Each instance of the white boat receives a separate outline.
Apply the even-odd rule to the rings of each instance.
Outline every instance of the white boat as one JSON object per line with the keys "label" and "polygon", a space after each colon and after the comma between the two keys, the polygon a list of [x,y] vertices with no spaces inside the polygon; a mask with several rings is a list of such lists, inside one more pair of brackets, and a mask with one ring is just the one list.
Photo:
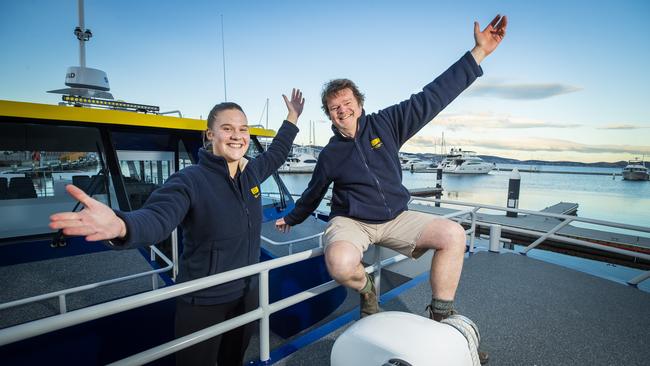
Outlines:
{"label": "white boat", "polygon": [[404,156],[400,156],[400,162],[402,170],[418,170],[431,168],[435,167],[433,161],[425,160],[416,157]]}
{"label": "white boat", "polygon": [[483,161],[474,151],[464,151],[461,149],[456,149],[452,148],[450,152],[440,163],[443,169],[443,173],[462,174],[486,174],[495,168],[495,164]]}
{"label": "white boat", "polygon": [[642,160],[636,158],[628,162],[628,165],[623,168],[622,175],[624,180],[639,181],[646,181],[650,179],[649,173],[647,168]]}
{"label": "white boat", "polygon": [[307,154],[297,154],[299,155],[291,154],[286,160],[285,164],[278,169],[279,172],[284,173],[311,173],[314,171],[317,161],[317,160],[314,156]]}
{"label": "white boat", "polygon": [[317,162],[319,151],[313,147],[294,145],[291,152],[282,166],[278,170],[278,172],[285,173],[312,173],[314,170]]}

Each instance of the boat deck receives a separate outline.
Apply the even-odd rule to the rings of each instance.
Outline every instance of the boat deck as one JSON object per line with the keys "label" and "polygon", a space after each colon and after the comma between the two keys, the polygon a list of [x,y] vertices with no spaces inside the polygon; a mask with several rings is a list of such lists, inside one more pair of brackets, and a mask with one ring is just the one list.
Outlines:
{"label": "boat deck", "polygon": [[[456,299],[456,308],[476,323],[480,329],[482,340],[481,348],[490,354],[490,365],[646,365],[650,356],[650,333],[650,294],[632,287],[515,253],[498,253],[479,252],[466,259]],[[425,305],[431,300],[427,273],[382,296],[382,310],[401,311],[424,315]],[[335,331],[279,361],[276,365],[328,365],[331,349],[336,339],[347,326]],[[407,330],[396,331],[395,335],[408,336]]]}
{"label": "boat deck", "polygon": [[[0,266],[0,304],[25,298],[108,280],[151,270],[151,266],[137,249],[116,251],[106,251],[5,266]],[[69,311],[151,290],[152,286],[151,275],[133,279],[67,295],[67,310]],[[0,310],[0,329],[33,320],[59,314],[59,304],[58,297]],[[164,287],[164,282],[157,276],[159,287]]]}

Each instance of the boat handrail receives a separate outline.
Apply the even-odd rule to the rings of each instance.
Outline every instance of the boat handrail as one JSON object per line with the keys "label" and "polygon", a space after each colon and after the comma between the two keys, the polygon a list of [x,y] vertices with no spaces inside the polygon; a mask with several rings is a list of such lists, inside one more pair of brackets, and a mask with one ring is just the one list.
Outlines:
{"label": "boat handrail", "polygon": [[[575,216],[503,207],[485,204],[479,204],[430,198],[412,197],[410,202],[417,201],[422,201],[462,206],[471,206],[477,211],[483,208],[493,210],[522,213],[533,215],[560,219],[561,221],[551,229],[546,231],[539,231],[524,229],[503,224],[496,224],[507,231],[537,236],[537,240],[530,244],[524,249],[522,254],[526,255],[530,251],[547,239],[551,239],[566,243],[578,245],[629,256],[641,259],[650,260],[650,255],[622,248],[612,247],[566,236],[556,234],[560,229],[572,222],[575,221],[642,232],[650,233],[650,227],[646,227],[619,223],[597,219],[582,218]],[[647,272],[626,282],[631,285],[636,285],[642,281],[650,277],[650,271]],[[494,225],[495,223],[476,221],[477,224],[490,225]]]}
{"label": "boat handrail", "polygon": [[165,267],[111,279],[102,281],[47,293],[7,302],[0,304],[0,311],[9,308],[57,297],[59,298],[59,314],[67,313],[67,295],[76,293],[101,287],[130,280],[152,275],[152,290],[158,289],[158,274],[172,270],[175,264],[168,258],[157,248],[151,244],[150,249],[151,261],[155,261],[157,254],[167,265]]}
{"label": "boat handrail", "polygon": [[261,240],[269,244],[276,246],[282,246],[289,245],[289,254],[293,254],[293,245],[300,242],[315,238],[318,238],[318,248],[322,248],[323,245],[322,238],[324,231],[319,233],[299,238],[286,241],[278,242],[261,235]]}
{"label": "boat handrail", "polygon": [[[15,342],[82,323],[190,293],[252,275],[259,275],[259,308],[226,321],[174,340],[113,363],[113,365],[139,365],[153,361],[250,322],[260,320],[260,360],[267,362],[270,358],[269,316],[274,313],[316,296],[341,285],[333,280],[273,303],[269,303],[269,271],[281,267],[324,254],[323,248],[316,248],[252,265],[155,290],[53,316],[0,330],[0,346]],[[376,246],[375,250],[377,261],[365,269],[368,273],[379,272],[381,268],[397,263],[408,257],[398,254],[380,261],[379,251],[381,247]],[[469,215],[475,220],[475,210],[458,211],[445,216],[451,218]],[[376,284],[379,295],[380,276],[376,275]]]}
{"label": "boat handrail", "polygon": [[[116,365],[134,365],[150,362],[250,322],[260,320],[260,360],[264,362],[270,360],[269,339],[269,316],[273,313],[318,295],[340,285],[331,281],[273,303],[269,303],[269,271],[284,266],[322,255],[324,248],[317,248],[245,267],[160,289],[123,298],[43,319],[0,330],[0,346],[81,323],[153,303],[169,299],[241,278],[256,275],[260,276],[260,304],[258,308],[247,313],[188,335],[163,344],[114,363]],[[472,221],[470,231],[475,228],[477,211],[483,206],[489,207],[491,205],[476,205],[469,209],[450,213],[444,216],[451,218],[469,215]],[[381,261],[376,260],[374,264],[366,268],[367,272],[377,271],[382,267],[404,260],[405,256],[400,254]],[[453,201],[423,199],[452,204],[458,203]],[[498,208],[503,210],[512,210],[520,212],[537,213],[525,210]],[[646,273],[636,278],[648,279]],[[378,246],[374,255],[379,259]],[[566,216],[545,213],[546,216]]]}
{"label": "boat handrail", "polygon": [[423,201],[460,206],[473,207],[477,209],[485,209],[501,211],[521,213],[525,214],[562,219],[569,219],[576,221],[598,225],[613,227],[635,231],[650,233],[650,227],[625,224],[599,219],[593,219],[568,215],[522,209],[505,207],[487,204],[465,202],[431,198],[419,197],[412,196],[410,202],[417,201]]}
{"label": "boat handrail", "polygon": [[[309,240],[314,238],[318,238],[318,247],[322,248],[323,244],[322,237],[324,235],[324,231],[315,234],[295,239],[284,241],[275,241],[263,235],[260,236],[262,241],[275,246],[282,246],[289,245],[289,254],[293,254],[293,245],[297,243]],[[471,214],[472,210],[467,210],[444,215],[442,216],[449,219],[454,218],[465,215]],[[473,233],[473,228],[465,232],[468,234]],[[315,211],[316,214],[322,213],[319,211]]]}

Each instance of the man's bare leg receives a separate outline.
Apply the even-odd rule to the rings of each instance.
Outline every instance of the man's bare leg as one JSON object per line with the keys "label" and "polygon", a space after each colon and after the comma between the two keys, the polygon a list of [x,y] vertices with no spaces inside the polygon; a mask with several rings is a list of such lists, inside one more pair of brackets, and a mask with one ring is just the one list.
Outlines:
{"label": "man's bare leg", "polygon": [[361,263],[362,255],[359,250],[352,243],[345,241],[337,241],[328,245],[325,251],[325,259],[328,270],[332,278],[346,287],[354,289],[360,293],[360,305],[361,317],[367,316],[379,312],[377,295],[371,278],[367,275],[363,266]]}
{"label": "man's bare leg", "polygon": [[437,299],[450,301],[454,299],[460,278],[463,264],[466,238],[464,230],[459,224],[447,219],[434,219],[425,227],[416,243],[416,248],[421,249],[434,249],[435,253],[432,259],[430,277],[430,283],[432,291],[432,296]]}

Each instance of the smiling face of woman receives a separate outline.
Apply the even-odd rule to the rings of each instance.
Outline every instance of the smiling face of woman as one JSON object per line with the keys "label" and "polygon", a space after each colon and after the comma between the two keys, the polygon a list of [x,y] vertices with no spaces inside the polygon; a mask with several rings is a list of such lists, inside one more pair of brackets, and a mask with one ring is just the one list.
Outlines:
{"label": "smiling face of woman", "polygon": [[222,157],[229,163],[238,163],[248,150],[250,139],[249,129],[247,119],[244,113],[236,109],[227,109],[218,112],[215,117],[211,127],[207,132],[207,138],[212,144],[213,153],[218,156]]}

